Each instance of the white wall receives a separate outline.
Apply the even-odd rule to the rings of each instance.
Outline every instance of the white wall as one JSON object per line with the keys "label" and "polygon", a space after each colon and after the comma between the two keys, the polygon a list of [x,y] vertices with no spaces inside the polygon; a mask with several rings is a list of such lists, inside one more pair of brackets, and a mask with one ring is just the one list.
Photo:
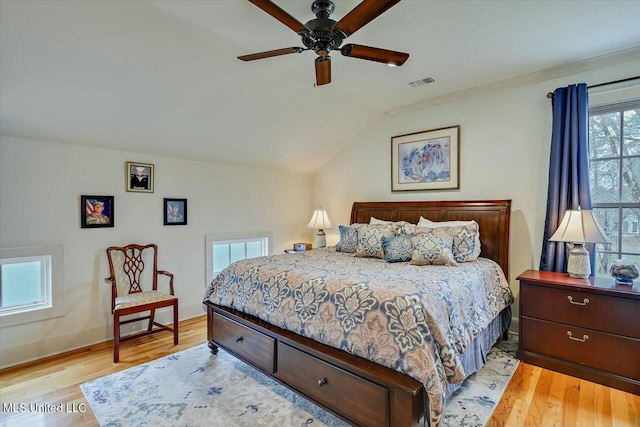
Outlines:
{"label": "white wall", "polygon": [[[453,102],[389,117],[379,123],[315,174],[313,184],[313,196],[316,204],[322,204],[328,211],[334,228],[327,231],[327,244],[335,244],[339,240],[338,225],[349,223],[351,205],[354,201],[512,199],[510,237],[510,282],[514,294],[518,294],[517,276],[525,270],[538,267],[541,249],[546,205],[552,110],[550,100],[545,97],[548,92],[570,84],[585,82],[589,85],[635,76],[640,68],[640,60],[629,62],[533,84],[527,84],[477,95]],[[460,190],[391,193],[391,136],[444,127],[452,125],[461,125],[460,164]],[[515,320],[512,329],[517,329],[517,300],[514,309]]]}
{"label": "white wall", "polygon": [[[64,246],[65,315],[54,319],[0,328],[0,368],[98,342],[111,339],[110,287],[103,282],[108,273],[105,249],[111,245],[154,242],[159,245],[159,268],[174,273],[181,319],[204,314],[201,303],[205,285],[212,279],[205,277],[205,234],[244,231],[273,231],[272,253],[281,252],[297,241],[311,241],[312,235],[306,227],[313,208],[311,201],[311,178],[305,175],[201,161],[191,161],[47,142],[20,139],[2,136],[0,142],[0,246],[4,248],[59,244]],[[115,228],[80,229],[80,195],[113,195],[115,199]],[[134,193],[125,191],[125,161],[151,163],[155,165],[155,193]],[[163,197],[188,199],[188,226],[163,226]],[[169,312],[163,312],[161,320],[170,320]]]}
{"label": "white wall", "polygon": [[[111,338],[110,290],[103,280],[107,275],[105,247],[133,242],[154,242],[160,245],[159,267],[174,272],[182,319],[203,314],[200,301],[209,278],[205,278],[204,237],[207,233],[274,230],[273,254],[281,251],[296,241],[314,241],[306,226],[312,209],[320,204],[327,209],[335,229],[326,230],[328,245],[338,242],[337,225],[348,223],[352,201],[391,200],[425,200],[512,199],[510,283],[517,296],[517,275],[526,269],[538,267],[544,222],[551,121],[551,108],[546,92],[577,82],[595,84],[637,75],[639,60],[541,82],[482,94],[446,104],[389,117],[377,124],[311,177],[303,175],[253,168],[152,156],[0,136],[0,248],[64,244],[65,315],[51,320],[0,328],[0,368]],[[457,124],[461,126],[461,189],[453,191],[391,193],[390,183],[391,136]],[[79,229],[79,206],[81,194],[115,195],[115,228]],[[126,160],[155,164],[155,193],[126,193],[124,171]],[[163,197],[188,198],[188,226],[163,226],[162,201]]]}

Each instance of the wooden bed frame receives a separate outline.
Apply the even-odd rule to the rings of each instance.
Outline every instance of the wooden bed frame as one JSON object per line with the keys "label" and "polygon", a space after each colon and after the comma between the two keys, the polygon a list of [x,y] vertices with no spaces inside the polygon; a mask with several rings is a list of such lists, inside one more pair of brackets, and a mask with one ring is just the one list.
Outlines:
{"label": "wooden bed frame", "polygon": [[[429,424],[426,397],[422,384],[409,376],[269,324],[259,319],[232,309],[205,302],[207,309],[207,336],[212,353],[217,353],[219,346],[286,386],[353,425],[379,427],[415,427]],[[508,279],[508,259],[510,212],[510,200],[490,200],[486,201],[398,202],[354,202],[351,214],[351,223],[368,223],[371,217],[383,220],[417,222],[421,216],[433,221],[474,220],[479,224],[482,251],[480,256],[494,260],[500,265]]]}

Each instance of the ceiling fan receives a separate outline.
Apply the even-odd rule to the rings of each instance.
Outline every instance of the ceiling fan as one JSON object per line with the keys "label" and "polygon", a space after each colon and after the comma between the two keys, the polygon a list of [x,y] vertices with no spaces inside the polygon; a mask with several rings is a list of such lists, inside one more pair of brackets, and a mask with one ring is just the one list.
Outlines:
{"label": "ceiling fan", "polygon": [[356,44],[347,44],[341,47],[342,42],[349,36],[399,2],[401,0],[364,0],[337,22],[329,17],[335,8],[333,2],[328,0],[314,0],[310,8],[317,17],[303,24],[293,17],[270,0],[248,0],[287,26],[297,33],[301,38],[302,43],[305,47],[290,47],[241,56],[237,58],[244,61],[249,61],[311,50],[315,51],[318,56],[315,60],[316,85],[323,85],[331,82],[331,58],[329,54],[332,50],[339,50],[343,56],[351,57],[384,63],[393,66],[402,66],[408,58],[410,54]]}

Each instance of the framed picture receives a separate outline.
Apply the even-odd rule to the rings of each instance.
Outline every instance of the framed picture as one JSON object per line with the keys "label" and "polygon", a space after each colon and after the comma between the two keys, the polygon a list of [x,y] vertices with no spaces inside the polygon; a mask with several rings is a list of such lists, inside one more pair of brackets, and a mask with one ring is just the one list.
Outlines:
{"label": "framed picture", "polygon": [[187,225],[187,199],[182,199],[164,198],[164,225]]}
{"label": "framed picture", "polygon": [[114,227],[114,196],[103,196],[81,195],[80,212],[81,224],[81,228],[93,228]]}
{"label": "framed picture", "polygon": [[129,192],[139,192],[154,193],[154,165],[152,164],[132,162],[126,162],[125,174],[126,190]]}
{"label": "framed picture", "polygon": [[459,173],[459,159],[460,125],[391,137],[391,181],[392,191],[416,191],[454,189],[460,188]]}

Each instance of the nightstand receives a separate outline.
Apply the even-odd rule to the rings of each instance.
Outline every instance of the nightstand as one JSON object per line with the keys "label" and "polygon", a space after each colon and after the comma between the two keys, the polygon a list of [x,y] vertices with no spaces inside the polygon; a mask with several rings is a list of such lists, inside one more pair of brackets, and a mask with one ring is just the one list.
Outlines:
{"label": "nightstand", "polygon": [[575,279],[564,273],[527,270],[516,279],[520,281],[519,341],[518,358],[525,362],[640,395],[640,283],[633,286],[615,285],[613,278],[601,278]]}

